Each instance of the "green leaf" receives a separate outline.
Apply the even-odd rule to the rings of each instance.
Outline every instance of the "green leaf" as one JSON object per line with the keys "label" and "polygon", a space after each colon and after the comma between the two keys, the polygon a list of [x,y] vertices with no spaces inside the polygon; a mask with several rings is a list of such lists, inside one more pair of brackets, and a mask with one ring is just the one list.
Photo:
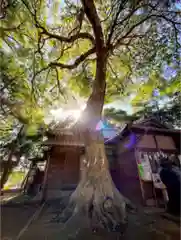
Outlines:
{"label": "green leaf", "polygon": [[26,135],[29,136],[35,136],[38,132],[38,125],[34,124],[33,125],[27,126],[26,131]]}

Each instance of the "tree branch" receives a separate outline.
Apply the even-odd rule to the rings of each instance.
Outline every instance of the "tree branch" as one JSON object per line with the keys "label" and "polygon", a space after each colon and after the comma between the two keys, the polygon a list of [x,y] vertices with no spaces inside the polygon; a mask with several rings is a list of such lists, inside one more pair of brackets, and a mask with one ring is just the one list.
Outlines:
{"label": "tree branch", "polygon": [[[85,39],[90,40],[93,45],[94,45],[94,41],[95,42],[93,37],[90,33],[84,32],[79,32],[74,35],[70,36],[71,37],[66,37],[62,36],[49,32],[46,28],[41,25],[37,18],[36,11],[38,10],[35,8],[33,13],[27,3],[23,0],[22,1],[23,3],[27,9],[33,17],[35,22],[35,26],[43,31],[39,34],[43,34],[46,35],[50,38],[47,39],[55,39],[61,42],[71,43],[79,39]],[[45,42],[47,40],[46,38]]]}
{"label": "tree branch", "polygon": [[17,26],[8,28],[4,27],[0,27],[0,31],[3,32],[15,31],[20,28],[20,26],[23,24],[21,23]]}
{"label": "tree branch", "polygon": [[132,26],[127,32],[127,33],[117,40],[117,41],[112,48],[114,49],[118,47],[121,43],[122,45],[122,40],[128,38],[128,37],[130,38],[129,34],[133,32],[134,29],[142,24],[149,19],[154,17],[157,18],[162,18],[173,25],[175,30],[176,30],[176,26],[174,25],[181,24],[181,22],[176,22],[165,16],[160,14],[152,14],[150,15],[149,15],[144,18]]}
{"label": "tree branch", "polygon": [[21,123],[26,124],[28,123],[28,119],[23,116],[22,117],[21,110],[22,109],[20,105],[21,104],[11,102],[10,100],[4,97],[0,94],[0,103],[3,105],[5,105],[10,109],[11,115],[18,119]]}
{"label": "tree branch", "polygon": [[93,37],[90,33],[85,32],[81,32],[76,34],[69,37],[66,37],[51,33],[46,30],[46,29],[39,25],[35,25],[39,28],[43,30],[42,31],[40,34],[44,34],[48,36],[49,38],[47,39],[55,39],[61,42],[71,43],[79,39],[85,39],[90,40],[93,45],[94,45],[95,41]]}
{"label": "tree branch", "polygon": [[175,37],[176,45],[177,43],[180,47],[181,45],[178,40],[178,36],[176,35],[178,35],[178,31],[179,31],[176,26],[176,25],[180,25],[181,27],[181,21],[179,22],[177,22],[169,18],[164,15],[152,15],[154,18],[154,16],[160,18],[162,18],[166,21],[172,24],[173,27],[175,32]]}
{"label": "tree branch", "polygon": [[58,70],[59,69],[55,68],[56,77],[58,90],[59,91],[59,95],[60,93],[64,98],[65,100],[65,95],[61,87],[61,84],[60,83]]}
{"label": "tree branch", "polygon": [[32,76],[31,83],[34,84],[35,78],[44,71],[48,70],[50,66],[46,66],[48,67],[45,67],[40,70],[36,72],[34,70],[33,78]]}
{"label": "tree branch", "polygon": [[84,18],[85,13],[83,9],[84,8],[81,8],[77,10],[76,19],[78,23],[75,27],[76,28],[74,28],[70,31],[69,36],[70,36],[74,33],[80,33],[82,26]]}
{"label": "tree branch", "polygon": [[113,36],[115,27],[116,27],[118,18],[121,11],[122,10],[123,10],[125,2],[128,2],[125,0],[123,2],[123,4],[120,0],[120,6],[119,4],[118,10],[116,14],[115,18],[111,27],[110,32],[108,36],[107,44],[105,45],[109,46],[111,42],[112,36]]}
{"label": "tree branch", "polygon": [[[140,5],[136,6],[138,7],[134,7],[127,16],[117,23],[120,25],[123,25],[124,22],[128,20],[133,16],[135,12],[141,8],[143,8],[149,5],[146,4],[144,4]],[[138,3],[142,1],[140,1],[137,3],[140,4]]]}
{"label": "tree branch", "polygon": [[[124,84],[121,82],[118,83],[122,86],[120,87],[118,87],[117,83],[116,85],[116,80],[113,84],[116,88],[117,93],[119,93],[119,90],[123,95],[124,91]],[[108,66],[109,66],[111,71],[115,77],[117,81],[118,79],[119,81],[119,78],[116,72],[117,71],[114,71],[113,67],[112,67],[110,62],[108,60]]]}
{"label": "tree branch", "polygon": [[117,40],[117,42],[113,45],[113,49],[117,48],[121,43],[122,40],[128,37],[130,33],[132,33],[133,30],[140,25],[152,17],[150,16],[152,15],[148,16],[144,18],[140,21],[131,27],[127,32],[127,33]]}
{"label": "tree branch", "polygon": [[78,57],[73,64],[66,64],[55,62],[50,63],[49,66],[52,67],[59,67],[64,69],[68,69],[71,70],[75,68],[80,64],[90,55],[96,52],[94,51],[96,50],[95,47],[91,49],[89,49],[89,50]]}
{"label": "tree branch", "polygon": [[101,25],[100,19],[97,13],[95,5],[93,0],[81,0],[84,10],[88,19],[92,26],[95,38],[96,46],[96,52],[98,53],[103,49],[104,45],[104,37]]}

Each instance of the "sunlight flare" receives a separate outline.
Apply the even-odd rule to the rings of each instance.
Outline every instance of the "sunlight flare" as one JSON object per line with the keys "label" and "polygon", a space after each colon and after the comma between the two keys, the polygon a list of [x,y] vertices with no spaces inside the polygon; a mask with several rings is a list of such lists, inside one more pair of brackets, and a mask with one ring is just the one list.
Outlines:
{"label": "sunlight flare", "polygon": [[72,123],[71,125],[76,123],[80,118],[84,109],[85,109],[86,105],[87,104],[81,104],[80,107],[75,108],[75,107],[70,108],[69,106],[61,107],[55,109],[51,109],[45,119],[45,122],[48,124],[52,122],[61,123],[65,122],[69,119],[70,121],[70,118]]}

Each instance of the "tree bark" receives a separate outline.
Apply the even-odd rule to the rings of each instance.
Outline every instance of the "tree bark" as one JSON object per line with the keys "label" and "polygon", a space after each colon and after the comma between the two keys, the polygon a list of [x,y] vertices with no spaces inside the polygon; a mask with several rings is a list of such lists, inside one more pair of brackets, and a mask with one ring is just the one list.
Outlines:
{"label": "tree bark", "polygon": [[13,151],[10,151],[8,158],[8,161],[7,161],[5,166],[4,167],[0,182],[1,192],[2,195],[2,190],[4,186],[8,179],[9,175],[12,170],[12,159]]}
{"label": "tree bark", "polygon": [[80,174],[81,178],[79,183],[76,189],[70,197],[70,201],[67,207],[58,219],[60,221],[67,222],[71,217],[73,222],[74,217],[79,215],[82,219],[82,228],[86,223],[88,226],[92,231],[105,231],[113,232],[111,231],[122,233],[126,230],[127,223],[126,204],[123,196],[119,193],[114,184],[111,177],[109,170],[109,166],[107,158],[105,152],[103,137],[98,133],[92,131],[88,131],[84,133],[85,143],[86,141],[85,156],[81,156],[80,169]]}
{"label": "tree bark", "polygon": [[82,159],[81,166],[81,179],[79,184],[76,190],[72,195],[71,200],[76,202],[76,211],[83,210],[89,219],[90,223],[93,228],[105,228],[109,230],[109,231],[119,229],[119,231],[123,229],[126,222],[126,212],[124,198],[120,195],[113,182],[109,172],[109,166],[107,158],[105,152],[104,143],[105,142],[98,137],[97,139],[92,136],[90,132],[89,141],[86,147],[86,158]]}

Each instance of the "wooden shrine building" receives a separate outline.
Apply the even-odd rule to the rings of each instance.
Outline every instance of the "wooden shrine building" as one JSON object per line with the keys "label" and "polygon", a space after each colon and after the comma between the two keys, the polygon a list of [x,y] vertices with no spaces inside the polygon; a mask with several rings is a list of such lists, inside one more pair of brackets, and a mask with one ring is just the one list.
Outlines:
{"label": "wooden shrine building", "polygon": [[[176,163],[180,166],[179,158],[180,154],[180,130],[171,129],[159,122],[158,120],[150,118],[146,120],[140,121],[135,123],[130,126],[126,125],[122,131],[114,137],[104,141],[109,162],[111,176],[116,186],[121,193],[138,205],[152,205],[154,206],[163,205],[164,201],[164,196],[165,187],[160,181],[158,172],[159,168],[159,160],[160,152],[165,155],[169,156],[174,155]],[[48,134],[48,139],[44,144],[48,149],[47,154],[44,156],[47,162],[44,176],[43,191],[43,198],[49,199],[58,197],[62,195],[62,190],[74,190],[78,183],[80,178],[80,158],[84,149],[84,143],[80,141],[79,133],[69,129],[62,131],[57,131],[62,133],[60,134]]]}
{"label": "wooden shrine building", "polygon": [[171,129],[160,123],[158,120],[151,118],[135,123],[129,127],[128,125],[115,137],[106,141],[107,149],[109,149],[108,154],[110,157],[110,168],[112,177],[117,187],[122,193],[136,204],[145,205],[160,206],[164,204],[165,187],[162,183],[159,177],[159,159],[161,155],[174,158],[178,166],[180,166],[180,141],[181,131],[179,130]]}
{"label": "wooden shrine building", "polygon": [[45,157],[47,161],[47,164],[45,172],[44,184],[44,198],[48,199],[55,198],[61,196],[63,190],[73,190],[77,186],[79,179],[79,173],[80,157],[84,148],[84,144],[80,140],[80,136],[75,131],[69,130],[65,130],[58,134],[48,133],[48,140],[43,143],[47,148],[46,152]]}
{"label": "wooden shrine building", "polygon": [[[77,130],[72,128],[73,129],[57,129],[52,132],[47,134],[48,139],[43,144],[47,149],[46,153],[44,157],[47,161],[44,180],[43,187],[43,198],[49,199],[54,198],[61,196],[63,190],[71,190],[75,189],[79,181],[80,177],[80,158],[84,151],[84,143],[80,140],[81,138],[80,134]],[[108,135],[113,134],[115,129],[110,128],[106,128],[106,133],[105,139],[108,139]]]}

